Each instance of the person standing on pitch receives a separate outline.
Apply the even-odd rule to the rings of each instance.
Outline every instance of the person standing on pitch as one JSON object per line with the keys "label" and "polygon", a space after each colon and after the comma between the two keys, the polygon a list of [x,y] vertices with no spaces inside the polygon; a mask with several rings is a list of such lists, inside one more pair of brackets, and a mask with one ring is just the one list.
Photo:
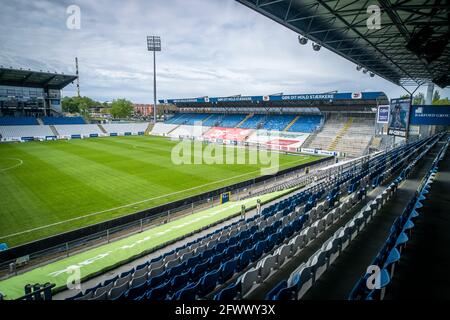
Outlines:
{"label": "person standing on pitch", "polygon": [[261,212],[261,200],[259,199],[257,199],[256,209],[258,216]]}
{"label": "person standing on pitch", "polygon": [[246,210],[245,205],[242,205],[241,208],[241,218],[245,220],[246,216],[245,218]]}

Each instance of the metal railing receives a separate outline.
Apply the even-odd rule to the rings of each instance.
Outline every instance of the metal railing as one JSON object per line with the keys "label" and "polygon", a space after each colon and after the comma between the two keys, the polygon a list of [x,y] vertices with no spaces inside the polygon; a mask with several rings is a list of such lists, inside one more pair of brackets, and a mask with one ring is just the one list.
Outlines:
{"label": "metal railing", "polygon": [[[0,262],[0,278],[6,278],[23,273],[29,270],[76,254],[147,230],[167,223],[173,220],[216,206],[220,204],[220,195],[204,199],[154,215],[96,233],[71,241],[47,248],[43,250],[34,252],[25,257],[17,259]],[[284,182],[300,176],[304,174],[304,167],[300,169],[253,184],[233,190],[232,200],[241,200],[261,195],[271,191],[279,191]],[[327,161],[311,165],[309,177],[321,167],[329,165],[334,159]],[[270,190],[272,186],[278,186],[278,189]],[[287,190],[287,185],[283,188]]]}

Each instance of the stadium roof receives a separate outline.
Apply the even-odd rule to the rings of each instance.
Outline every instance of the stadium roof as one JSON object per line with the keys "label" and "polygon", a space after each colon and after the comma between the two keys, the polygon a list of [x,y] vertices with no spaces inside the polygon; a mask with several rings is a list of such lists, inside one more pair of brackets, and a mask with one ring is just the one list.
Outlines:
{"label": "stadium roof", "polygon": [[68,75],[46,72],[38,72],[29,70],[17,69],[8,68],[0,67],[0,85],[14,86],[29,87],[34,87],[48,89],[53,89],[60,90],[78,78],[74,75]]}
{"label": "stadium roof", "polygon": [[[380,0],[376,1],[362,0],[236,0],[241,3],[266,16],[349,60],[398,85],[419,85],[428,82],[433,82],[443,88],[450,85],[450,50],[449,41],[450,33],[449,29],[450,21],[450,1],[432,0]],[[369,16],[368,7],[375,4],[379,6],[381,13],[381,28],[370,30],[367,25]]]}
{"label": "stadium roof", "polygon": [[250,102],[254,103],[265,102],[288,101],[319,101],[350,100],[380,100],[387,99],[386,94],[382,92],[357,92],[355,93],[334,93],[312,94],[301,94],[279,95],[253,96],[241,96],[241,95],[229,97],[202,97],[198,98],[176,99],[159,100],[159,103],[179,104],[184,103],[188,104],[197,103],[223,103]]}

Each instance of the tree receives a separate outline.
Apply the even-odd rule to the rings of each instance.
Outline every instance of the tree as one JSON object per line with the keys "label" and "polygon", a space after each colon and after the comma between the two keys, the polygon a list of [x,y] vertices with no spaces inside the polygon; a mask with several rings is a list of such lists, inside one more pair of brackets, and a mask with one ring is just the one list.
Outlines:
{"label": "tree", "polygon": [[441,96],[440,98],[440,92],[437,90],[436,89],[433,95],[433,99],[432,100],[434,105],[434,102],[440,100]]}
{"label": "tree", "polygon": [[131,116],[133,112],[133,104],[129,101],[125,99],[117,99],[119,100],[114,100],[111,105],[111,111],[110,109],[111,115],[115,118],[127,118]]}
{"label": "tree", "polygon": [[434,100],[432,104],[435,105],[450,105],[450,101],[449,98],[443,98],[445,99]]}
{"label": "tree", "polygon": [[412,104],[415,105],[420,105],[424,104],[425,100],[425,97],[423,93],[421,92],[420,92],[415,96],[414,96]]}
{"label": "tree", "polygon": [[88,97],[64,97],[62,100],[62,109],[64,112],[75,113],[86,113],[89,108],[94,107],[100,104],[100,103]]}

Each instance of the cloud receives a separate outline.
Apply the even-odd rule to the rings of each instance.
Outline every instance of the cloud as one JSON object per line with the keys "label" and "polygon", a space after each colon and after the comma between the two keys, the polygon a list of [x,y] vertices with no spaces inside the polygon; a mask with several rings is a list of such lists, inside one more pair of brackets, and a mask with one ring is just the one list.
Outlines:
{"label": "cloud", "polygon": [[[82,94],[104,101],[125,97],[136,102],[152,102],[153,60],[152,54],[146,50],[146,36],[154,34],[162,36],[163,51],[157,54],[158,98],[176,98],[206,96],[224,96],[237,94],[258,95],[280,92],[289,93],[317,93],[338,90],[342,92],[371,90],[384,91],[391,97],[397,97],[404,93],[403,89],[377,77],[371,78],[356,71],[353,64],[325,49],[315,53],[310,46],[299,46],[296,33],[232,0],[131,0],[127,1],[113,0],[34,1],[16,0],[2,3],[0,31],[0,64],[11,66],[68,73],[74,73],[74,57],[78,56],[80,64],[80,78]],[[73,3],[81,8],[81,30],[69,30],[66,26],[66,8]],[[76,92],[72,84],[64,90],[64,94],[72,95]],[[447,89],[443,95],[449,95]]]}

